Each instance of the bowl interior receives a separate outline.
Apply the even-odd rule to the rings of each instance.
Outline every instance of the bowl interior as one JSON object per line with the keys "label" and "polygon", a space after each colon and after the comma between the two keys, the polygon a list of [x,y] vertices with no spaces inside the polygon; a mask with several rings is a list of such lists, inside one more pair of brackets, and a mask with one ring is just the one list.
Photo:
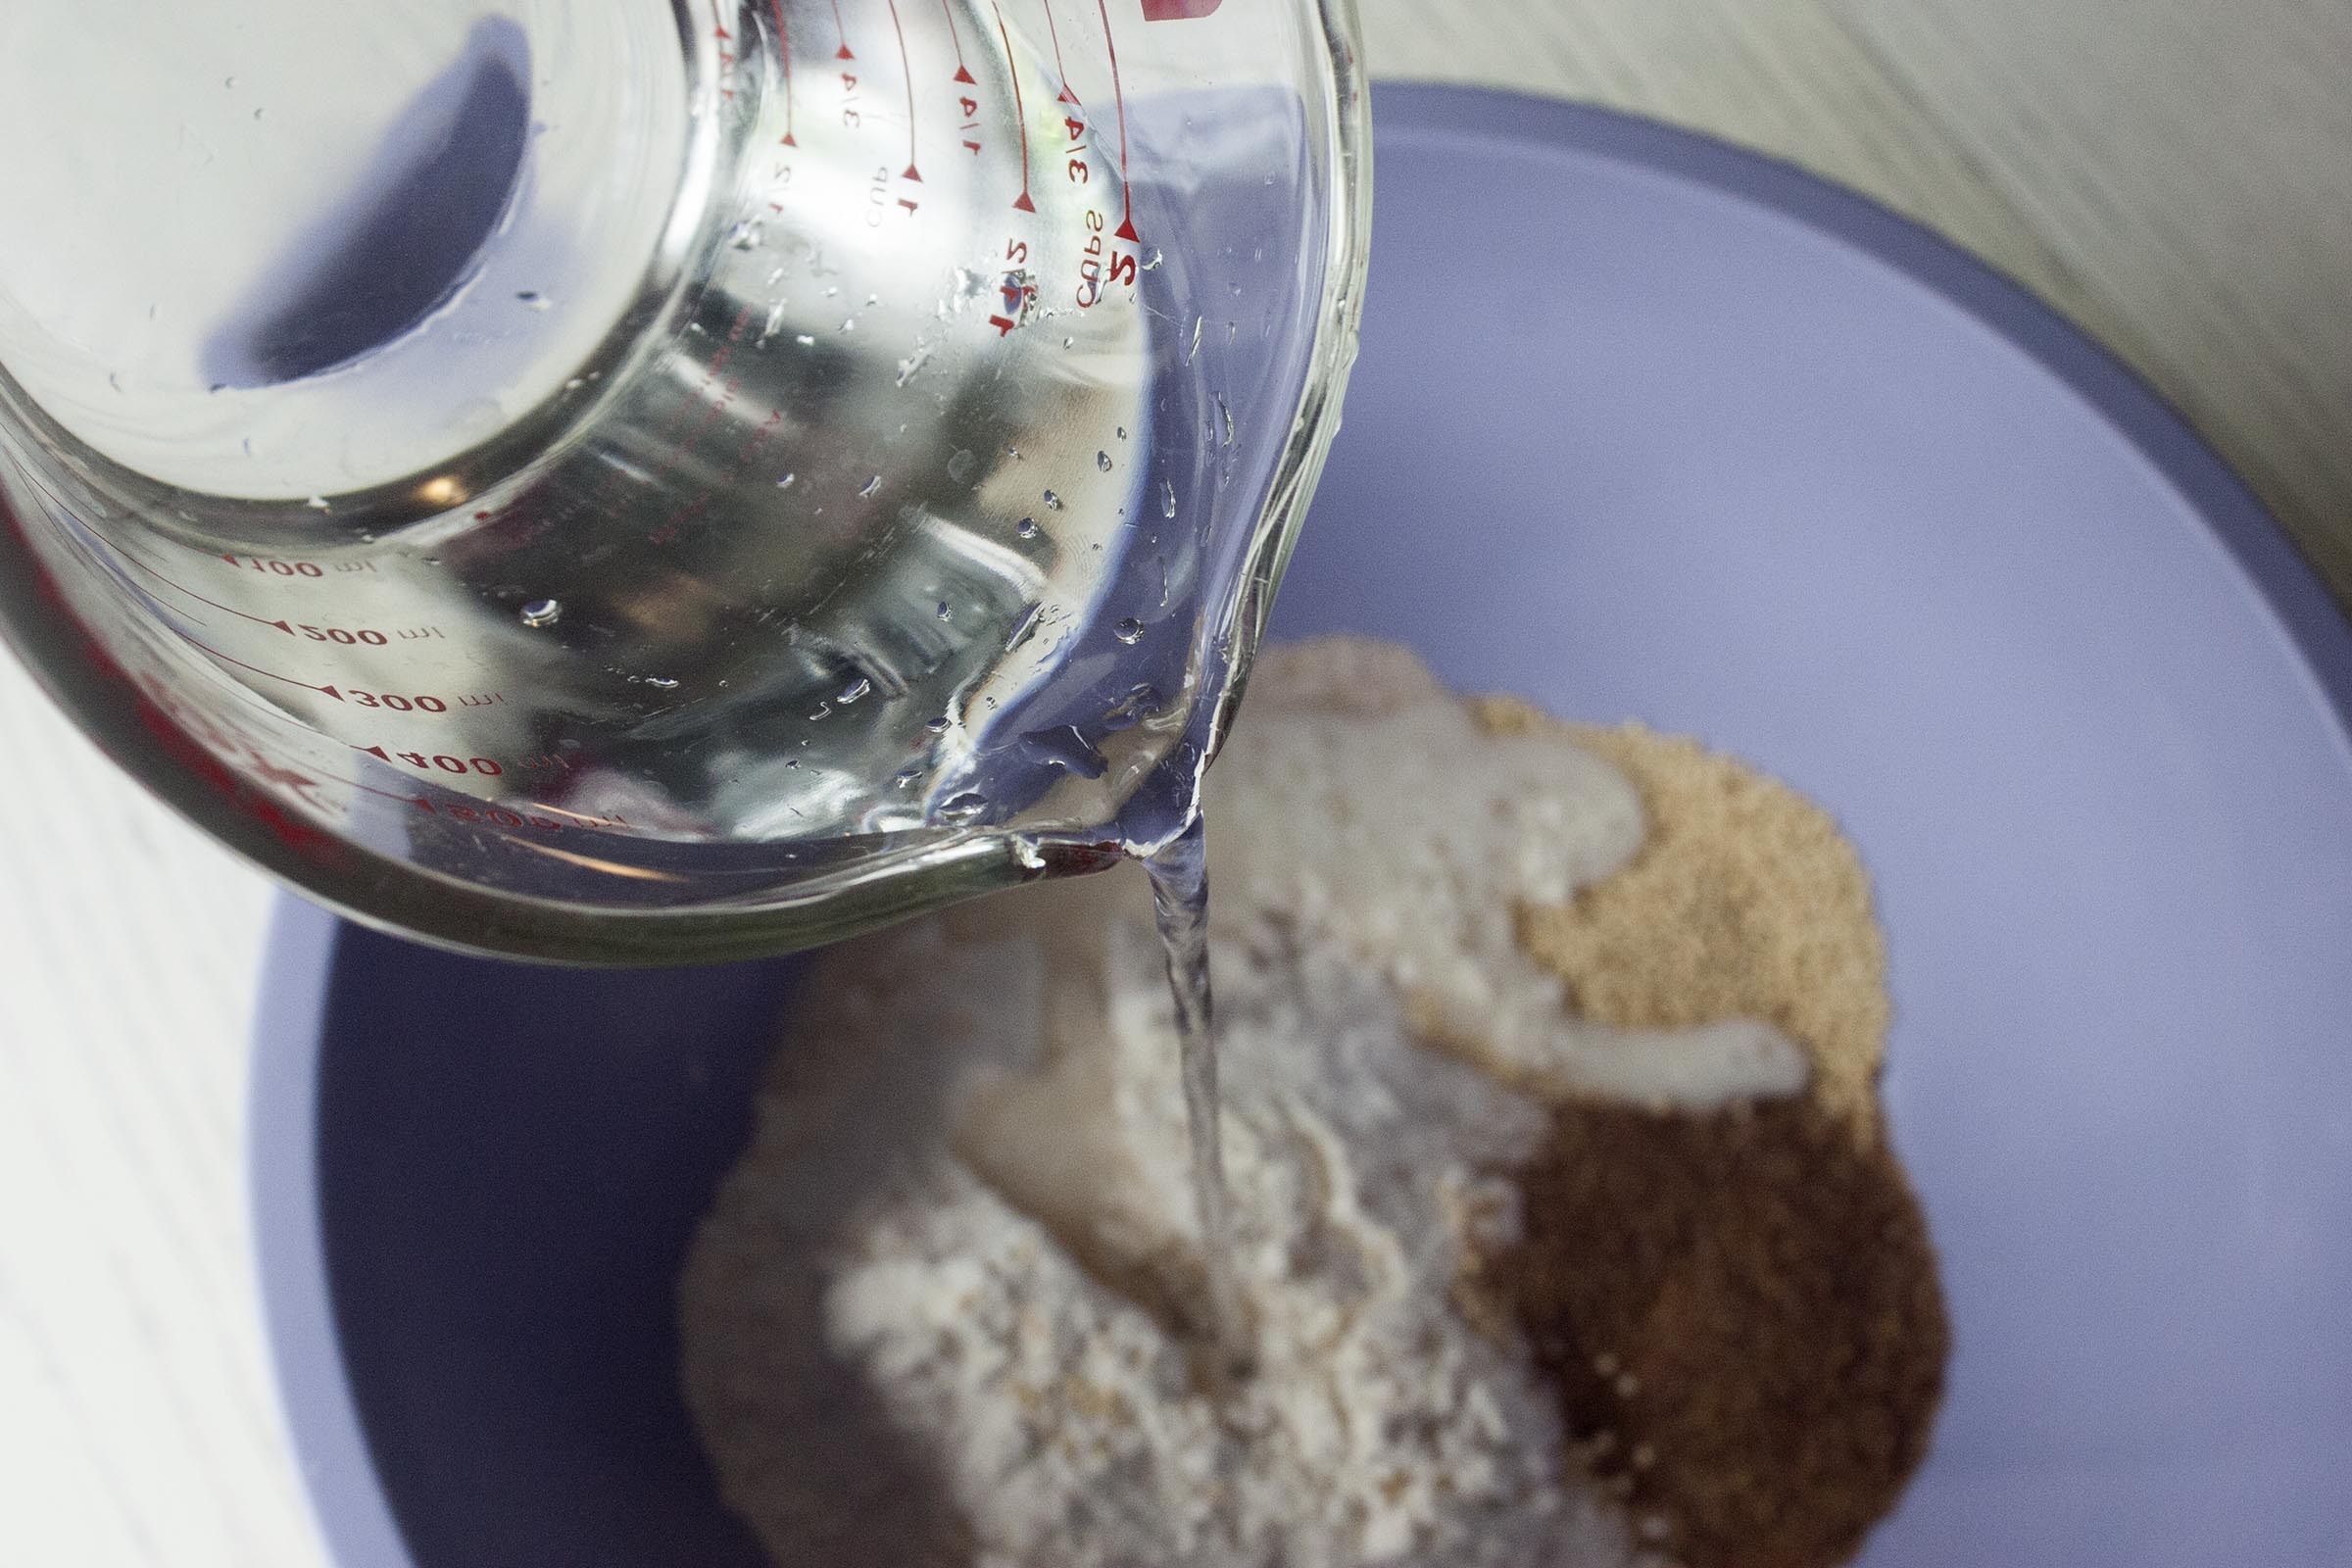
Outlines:
{"label": "bowl interior", "polygon": [[[1458,687],[1519,691],[1570,715],[1692,731],[1763,764],[1831,807],[1878,880],[1898,1010],[1886,1096],[1943,1258],[1958,1347],[1933,1459],[1864,1559],[1871,1564],[2330,1562],[2352,1550],[2352,963],[2351,636],[2241,490],[2140,388],[2045,313],[1934,240],[1799,175],[1661,128],[1493,95],[1382,90],[1374,283],[1347,421],[1283,594],[1276,634],[1353,629],[1412,642]],[[261,1114],[316,1131],[260,1180],[317,1184],[317,1235],[264,1231],[280,1343],[331,1332],[349,1380],[333,1391],[288,1383],[298,1437],[316,1453],[323,1401],[343,1400],[371,1463],[314,1475],[314,1492],[346,1562],[433,1568],[759,1563],[717,1499],[675,1393],[671,1283],[694,1223],[745,1131],[748,1096],[794,964],[644,975],[542,971],[453,957],[352,930],[338,937],[317,1034],[264,1052],[315,1053],[316,1096]],[[276,1280],[322,1267],[329,1323],[306,1326]],[[406,1541],[395,1548],[352,1522],[380,1504]]]}

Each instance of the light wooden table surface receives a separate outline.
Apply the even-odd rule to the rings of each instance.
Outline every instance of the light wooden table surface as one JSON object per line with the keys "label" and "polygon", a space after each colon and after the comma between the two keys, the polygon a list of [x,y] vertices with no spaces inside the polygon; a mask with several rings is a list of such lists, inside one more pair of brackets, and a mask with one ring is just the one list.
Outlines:
{"label": "light wooden table surface", "polygon": [[[2352,0],[1365,0],[1368,58],[1376,76],[1477,82],[1601,102],[1694,126],[1789,158],[1936,225],[2025,281],[2120,351],[2181,407],[2249,479],[2342,593],[2352,590]],[[250,1266],[242,1173],[243,1045],[270,894],[261,881],[116,777],[0,657],[0,747],[15,790],[0,858],[0,1563],[242,1568],[320,1562],[268,1380]]]}

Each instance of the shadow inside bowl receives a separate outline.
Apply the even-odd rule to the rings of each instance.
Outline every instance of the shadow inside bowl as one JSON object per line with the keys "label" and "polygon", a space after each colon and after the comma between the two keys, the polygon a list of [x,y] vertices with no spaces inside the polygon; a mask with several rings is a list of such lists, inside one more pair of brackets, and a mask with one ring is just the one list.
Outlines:
{"label": "shadow inside bowl", "polygon": [[676,1285],[694,1230],[749,1131],[754,1088],[803,968],[795,959],[662,972],[552,970],[430,952],[346,926],[332,966],[316,1085],[321,1243],[353,1401],[386,1500],[415,1560],[441,1568],[639,1568],[652,1562],[763,1568],[758,1544],[722,1505],[679,1391]]}

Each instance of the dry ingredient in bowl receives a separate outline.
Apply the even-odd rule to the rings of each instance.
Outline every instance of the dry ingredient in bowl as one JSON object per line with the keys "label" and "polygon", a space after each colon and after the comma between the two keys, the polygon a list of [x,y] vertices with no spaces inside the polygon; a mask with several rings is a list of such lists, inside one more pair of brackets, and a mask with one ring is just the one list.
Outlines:
{"label": "dry ingredient in bowl", "polygon": [[[1339,1568],[1391,1561],[1432,1568],[1649,1563],[1712,1540],[1700,1471],[1716,1452],[1667,1423],[1679,1467],[1636,1483],[1592,1445],[1634,1424],[1561,1365],[1594,1335],[1622,1337],[1628,1356],[1676,1324],[1656,1303],[1691,1271],[1675,1236],[1641,1244],[1642,1206],[1585,1180],[1609,1147],[1577,1119],[1638,1104],[1645,1121],[1698,1128],[1753,1122],[1752,1104],[1790,1107],[1837,1129],[1849,1163],[1870,1141],[1825,1101],[1821,1051],[1779,1027],[1776,1008],[1617,1028],[1572,1009],[1573,971],[1518,940],[1536,911],[1574,911],[1642,864],[1659,831],[1634,776],[1548,724],[1483,722],[1399,649],[1334,640],[1271,654],[1210,794],[1219,893],[1214,928],[1230,1169],[1254,1375],[1216,1387],[1194,1356],[1200,1273],[1166,991],[1141,878],[1110,876],[996,899],[840,949],[825,959],[761,1099],[757,1133],[698,1239],[682,1284],[685,1388],[728,1496],[781,1564],[971,1564],[983,1568]],[[1570,1250],[1611,1240],[1649,1265],[1615,1312],[1610,1263],[1584,1270]],[[1844,1209],[1798,1200],[1790,1233],[1848,1247]],[[1678,1188],[1677,1237],[1706,1232],[1705,1173]],[[1705,1374],[1757,1388],[1770,1359],[1728,1357]],[[1924,1244],[1896,1268],[1934,1292]]]}
{"label": "dry ingredient in bowl", "polygon": [[1846,1560],[1894,1501],[1924,1454],[1949,1342],[1925,1224],[1892,1153],[1882,1142],[1858,1146],[1849,1126],[1805,1098],[1693,1117],[1601,1104],[1563,1108],[1525,1185],[1526,1232],[1486,1266],[1556,1384],[1578,1456],[1687,1568],[1802,1568]]}

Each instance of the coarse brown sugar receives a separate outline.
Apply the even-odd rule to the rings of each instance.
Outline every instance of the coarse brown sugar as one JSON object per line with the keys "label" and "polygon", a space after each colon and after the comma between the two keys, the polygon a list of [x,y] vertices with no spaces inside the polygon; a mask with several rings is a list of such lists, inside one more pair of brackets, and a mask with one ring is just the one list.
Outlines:
{"label": "coarse brown sugar", "polygon": [[1689,1026],[1743,1014],[1773,1023],[1805,1052],[1814,1069],[1808,1094],[1722,1110],[1669,1112],[1583,1099],[1555,1103],[1550,1138],[1521,1178],[1525,1230],[1515,1243],[1475,1260],[1464,1293],[1516,1319],[1556,1383],[1576,1458],[1630,1511],[1640,1537],[1692,1568],[1821,1568],[1850,1558],[1924,1457],[1941,1389],[1950,1336],[1924,1216],[1884,1135],[1875,1090],[1888,1019],[1884,947],[1859,857],[1820,807],[1742,762],[1641,727],[1567,726],[1513,699],[1482,702],[1481,722],[1500,734],[1563,728],[1620,768],[1642,796],[1646,834],[1635,858],[1562,906],[1523,908],[1518,931],[1524,949],[1570,983],[1573,1004],[1590,1020],[1630,1028]]}
{"label": "coarse brown sugar", "polygon": [[[1877,1136],[1876,1085],[1888,1022],[1885,949],[1860,858],[1826,810],[1778,780],[1693,741],[1628,726],[1564,726],[1579,744],[1615,764],[1636,787],[1648,819],[1645,838],[1632,862],[1562,906],[1525,907],[1518,928],[1523,950],[1568,982],[1574,1006],[1585,1018],[1622,1028],[1679,1027],[1742,1016],[1770,1023],[1804,1049],[1813,1061],[1813,1092],[1823,1106],[1864,1136]],[[1478,704],[1483,724],[1504,734],[1560,724],[1513,698],[1488,698]]]}
{"label": "coarse brown sugar", "polygon": [[1550,1145],[1524,1176],[1524,1237],[1485,1261],[1481,1282],[1514,1313],[1559,1391],[1570,1437],[1587,1467],[1687,1568],[1818,1568],[1846,1560],[1893,1502],[1925,1454],[1950,1339],[1924,1218],[1898,1164],[1883,1142],[1860,1143],[1821,1105],[1800,1098],[1702,1116],[1589,1103],[1556,1109]]}

